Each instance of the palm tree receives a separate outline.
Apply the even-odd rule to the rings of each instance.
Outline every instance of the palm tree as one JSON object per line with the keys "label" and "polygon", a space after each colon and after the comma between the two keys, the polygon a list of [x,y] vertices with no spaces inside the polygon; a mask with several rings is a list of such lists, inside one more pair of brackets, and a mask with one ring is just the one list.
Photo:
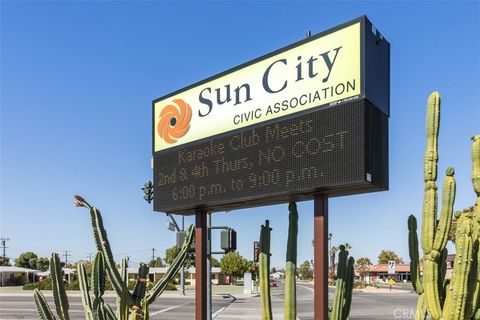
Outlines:
{"label": "palm tree", "polygon": [[334,273],[335,265],[335,261],[336,253],[341,249],[338,247],[335,246],[331,247],[329,251],[330,257],[330,264],[331,268],[330,273],[332,274]]}

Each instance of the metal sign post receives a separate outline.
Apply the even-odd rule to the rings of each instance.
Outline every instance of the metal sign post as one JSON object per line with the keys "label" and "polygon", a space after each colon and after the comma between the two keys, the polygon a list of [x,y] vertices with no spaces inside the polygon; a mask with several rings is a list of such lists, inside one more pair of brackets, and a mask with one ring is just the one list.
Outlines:
{"label": "metal sign post", "polygon": [[314,197],[314,320],[323,320],[328,319],[328,196],[324,194],[316,194]]}
{"label": "metal sign post", "polygon": [[207,213],[207,251],[206,268],[207,274],[206,278],[207,284],[207,315],[206,320],[211,320],[212,318],[212,297],[211,274],[211,229],[211,213]]}
{"label": "metal sign post", "polygon": [[206,282],[207,274],[207,212],[204,210],[197,210],[195,214],[196,225],[195,234],[195,320],[205,320],[207,317],[207,280]]}

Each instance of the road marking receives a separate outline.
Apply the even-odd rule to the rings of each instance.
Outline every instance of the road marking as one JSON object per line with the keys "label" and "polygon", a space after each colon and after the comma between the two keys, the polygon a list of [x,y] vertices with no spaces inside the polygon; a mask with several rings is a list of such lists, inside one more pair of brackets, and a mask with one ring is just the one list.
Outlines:
{"label": "road marking", "polygon": [[185,303],[175,306],[170,307],[168,308],[153,312],[150,313],[150,316],[152,316],[169,311],[174,309],[179,308],[186,305],[190,303],[191,302],[185,302]]}
{"label": "road marking", "polygon": [[219,315],[224,309],[226,309],[227,306],[225,306],[221,308],[214,313],[213,312],[212,318],[216,318],[218,314]]}
{"label": "road marking", "polygon": [[297,283],[297,286],[307,289],[313,293],[314,291],[315,290],[311,288],[303,285],[301,285]]}

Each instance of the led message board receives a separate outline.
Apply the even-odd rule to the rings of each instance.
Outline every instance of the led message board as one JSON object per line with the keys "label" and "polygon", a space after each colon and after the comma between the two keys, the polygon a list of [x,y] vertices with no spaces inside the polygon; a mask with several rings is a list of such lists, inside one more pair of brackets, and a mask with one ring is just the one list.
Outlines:
{"label": "led message board", "polygon": [[200,208],[216,211],[307,199],[320,192],[335,196],[388,189],[389,50],[389,44],[373,27],[365,16],[345,24],[312,37],[153,101],[154,210],[172,213],[189,214]]}

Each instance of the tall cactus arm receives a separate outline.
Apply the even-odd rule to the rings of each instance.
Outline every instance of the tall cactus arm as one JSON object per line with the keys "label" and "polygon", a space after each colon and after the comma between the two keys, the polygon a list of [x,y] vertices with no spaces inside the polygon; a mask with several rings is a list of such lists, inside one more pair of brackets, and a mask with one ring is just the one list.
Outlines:
{"label": "tall cactus arm", "polygon": [[442,210],[440,218],[435,235],[435,238],[433,246],[433,250],[440,252],[445,248],[449,237],[452,219],[454,202],[455,202],[456,186],[456,182],[454,176],[454,169],[451,167],[449,167],[446,172],[446,178],[445,178],[442,190]]}
{"label": "tall cactus arm", "polygon": [[117,320],[117,318],[115,314],[111,308],[108,304],[104,304],[105,313],[106,317],[107,320]]}
{"label": "tall cactus arm", "polygon": [[107,318],[105,307],[105,303],[104,303],[103,299],[99,298],[100,299],[95,299],[93,304],[94,312],[94,316],[95,320],[106,320]]}
{"label": "tall cactus arm", "polygon": [[128,288],[128,264],[127,259],[123,258],[122,257],[121,264],[120,274],[121,276],[122,282],[126,284]]}
{"label": "tall cactus arm", "polygon": [[[479,196],[480,198],[480,135],[476,135],[471,138],[473,143],[472,144],[472,180],[473,186],[477,196],[477,200]],[[478,206],[478,201],[477,203],[477,208]]]}
{"label": "tall cactus arm", "polygon": [[472,263],[471,277],[469,281],[469,296],[467,309],[468,315],[475,319],[476,314],[480,319],[480,135],[472,136],[472,149],[471,153],[472,157],[472,184],[477,197],[476,199],[476,203],[473,209],[473,226],[472,235],[474,243],[474,249]]}
{"label": "tall cactus arm", "polygon": [[[101,251],[104,255],[107,273],[112,284],[114,290],[118,296],[123,296],[122,293],[128,292],[128,290],[125,283],[123,283],[119,272],[116,267],[111,250],[106,231],[103,225],[103,220],[100,211],[95,207],[91,206],[88,202],[78,195],[75,195],[76,202],[73,204],[78,207],[84,207],[88,209],[90,214],[94,238],[98,251]],[[129,304],[131,300],[130,293],[128,296]]]}
{"label": "tall cactus arm", "polygon": [[297,246],[298,224],[298,213],[296,203],[294,202],[289,204],[289,228],[287,246],[285,276],[284,301],[284,316],[285,320],[295,320],[297,316],[296,307],[296,282],[295,278],[296,274],[297,256]]}
{"label": "tall cactus arm", "polygon": [[105,289],[105,262],[103,254],[101,251],[98,251],[94,258],[94,262],[92,270],[92,290],[96,300],[102,297],[104,293]]}
{"label": "tall cactus arm", "polygon": [[427,105],[426,122],[426,149],[424,159],[424,181],[436,181],[437,179],[438,146],[438,139],[440,119],[440,112],[441,100],[439,92],[432,92],[428,99]]}
{"label": "tall cactus arm", "polygon": [[426,255],[424,262],[424,287],[426,298],[427,308],[433,320],[438,320],[442,317],[442,313],[441,298],[439,284],[440,283],[439,276],[439,267],[438,262],[435,261],[436,258],[432,258],[430,255]]}
{"label": "tall cactus arm", "polygon": [[142,263],[141,263],[139,267],[138,273],[138,277],[134,287],[132,295],[133,301],[133,305],[140,307],[141,302],[144,297],[146,292],[147,282],[149,274],[149,268],[146,264]]}
{"label": "tall cactus arm", "polygon": [[147,300],[145,298],[142,303],[143,316],[143,320],[149,320],[149,305]]}
{"label": "tall cactus arm", "polygon": [[37,309],[39,315],[42,320],[55,320],[55,317],[52,312],[45,299],[45,298],[39,289],[35,289],[34,292],[34,299]]}
{"label": "tall cactus arm", "polygon": [[61,320],[69,320],[69,316],[68,312],[69,306],[68,299],[66,294],[63,280],[62,269],[59,257],[57,253],[52,253],[50,264],[52,283],[53,295],[57,313]]}
{"label": "tall cactus arm", "polygon": [[341,245],[338,259],[337,270],[337,277],[335,293],[333,301],[332,312],[332,319],[337,320],[343,320],[343,309],[345,293],[345,283],[347,270],[347,258],[348,254],[346,250],[344,245]]}
{"label": "tall cactus arm", "polygon": [[433,248],[433,244],[435,236],[435,231],[437,215],[437,206],[438,200],[437,191],[437,187],[434,181],[428,181],[425,186],[423,207],[422,210],[422,248],[425,255],[430,254]]}
{"label": "tall cactus arm", "polygon": [[[468,284],[468,296],[466,310],[466,318],[469,319],[473,318],[478,308],[480,292],[480,283],[478,280],[479,276],[478,272],[479,268],[479,263],[478,259],[479,255],[479,241],[472,237],[473,245],[473,251],[471,265],[471,270],[469,275]],[[474,229],[478,228],[475,220],[472,225]]]}
{"label": "tall cactus arm", "polygon": [[415,320],[426,320],[427,318],[427,311],[425,298],[425,294],[421,294],[417,302],[417,306],[415,316]]}
{"label": "tall cactus arm", "polygon": [[349,257],[347,264],[345,283],[345,297],[343,309],[342,314],[343,316],[343,320],[348,320],[350,312],[351,306],[354,278],[354,269],[355,261],[353,257]]}
{"label": "tall cactus arm", "polygon": [[161,294],[165,289],[168,283],[174,276],[178,272],[179,268],[183,265],[192,244],[194,240],[195,231],[195,227],[191,224],[187,231],[187,233],[184,242],[180,251],[171,265],[161,280],[156,283],[152,289],[148,292],[146,297],[148,304],[153,303]]}
{"label": "tall cactus arm", "polygon": [[[117,295],[116,302],[117,309],[116,312],[117,318],[120,320],[126,320],[128,319],[129,311],[129,306],[127,302],[128,298],[127,297],[130,293],[127,291],[122,294],[122,296]],[[120,272],[123,283],[125,283],[128,289],[128,263],[127,259],[123,258],[121,262],[121,268]]]}
{"label": "tall cactus arm", "polygon": [[472,238],[471,234],[472,228],[472,219],[466,216],[461,225],[457,226],[460,228],[460,236],[456,240],[456,256],[454,264],[454,274],[448,291],[449,299],[447,299],[450,304],[448,308],[444,308],[443,317],[446,319],[465,319],[466,303],[468,291],[468,277],[471,268],[472,250]]}
{"label": "tall cactus arm", "polygon": [[86,318],[86,320],[93,320],[93,315],[91,297],[90,297],[88,281],[88,276],[86,270],[86,269],[83,263],[79,262],[77,265],[79,284],[81,295],[82,302]]}
{"label": "tall cactus arm", "polygon": [[440,96],[438,92],[433,92],[428,99],[426,119],[426,147],[424,159],[424,176],[425,186],[422,221],[422,248],[425,254],[429,254],[432,249],[435,235],[437,208],[437,189],[436,185],[437,173],[438,151],[438,138],[440,114]]}
{"label": "tall cactus arm", "polygon": [[269,281],[270,255],[270,235],[271,229],[269,226],[269,221],[265,220],[265,225],[261,225],[260,240],[259,269],[260,291],[261,315],[261,320],[272,320],[272,311],[270,291]]}
{"label": "tall cactus arm", "polygon": [[420,276],[419,256],[418,247],[417,225],[417,221],[414,215],[410,215],[408,219],[409,239],[409,247],[410,263],[412,282],[413,287],[417,294],[421,295],[424,291],[422,282]]}

